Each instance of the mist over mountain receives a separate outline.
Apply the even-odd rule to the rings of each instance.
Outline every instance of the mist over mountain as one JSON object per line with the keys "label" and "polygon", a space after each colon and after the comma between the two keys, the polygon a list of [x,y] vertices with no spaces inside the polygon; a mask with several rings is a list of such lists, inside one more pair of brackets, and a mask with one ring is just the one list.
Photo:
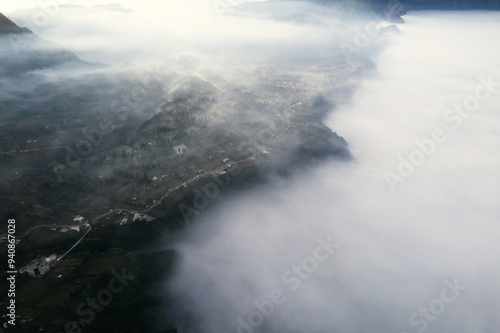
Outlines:
{"label": "mist over mountain", "polygon": [[23,31],[23,30],[5,16],[4,15],[0,13],[0,33],[19,33]]}
{"label": "mist over mountain", "polygon": [[[98,64],[80,60],[77,56],[25,29],[18,28],[9,20],[10,29],[26,32],[4,35],[5,73],[0,77],[1,113],[0,158],[5,176],[1,184],[18,195],[3,198],[0,207],[9,214],[17,214],[21,225],[41,225],[48,219],[64,220],[73,215],[93,215],[103,207],[124,206],[129,208],[151,206],[164,189],[176,188],[200,175],[244,170],[243,175],[266,182],[298,172],[329,158],[351,160],[347,140],[323,123],[328,113],[336,104],[349,98],[363,72],[372,70],[369,53],[378,49],[375,44],[347,56],[339,43],[349,40],[351,29],[329,10],[323,12],[318,5],[299,4],[289,7],[291,13],[306,10],[310,13],[299,23],[292,14],[282,22],[274,17],[282,5],[277,3],[275,8],[263,4],[270,16],[259,15],[249,6],[234,17],[228,13],[224,20],[216,16],[209,34],[200,41],[196,31],[179,31],[186,41],[176,44],[179,37],[151,27],[135,13],[120,6],[60,6],[58,14],[39,27],[30,19],[42,9],[17,11],[15,19],[61,45],[77,45],[78,56],[107,64]],[[182,215],[175,202],[181,198],[190,198],[190,191],[155,207],[154,216]],[[245,40],[233,32],[240,26],[254,27],[257,21],[259,29],[251,29]],[[186,153],[179,156],[174,147],[186,146]],[[96,18],[105,18],[100,26],[95,26]],[[49,207],[40,213],[33,207]],[[150,46],[139,48],[136,40]],[[172,225],[177,226],[179,221],[172,219]],[[103,47],[111,44],[111,51]]]}
{"label": "mist over mountain", "polygon": [[[21,9],[10,13],[11,18],[21,26],[25,26],[40,36],[64,46],[86,61],[94,63],[102,63],[112,66],[139,60],[138,53],[148,54],[144,58],[150,60],[182,48],[185,43],[183,40],[174,38],[165,30],[152,24],[132,10],[117,4],[109,5],[86,6],[65,4],[55,7],[54,11],[47,14],[48,18],[44,24],[37,24],[36,16],[44,12],[41,8]],[[95,57],[99,52],[102,57]]]}
{"label": "mist over mountain", "polygon": [[0,64],[0,76],[14,76],[24,74],[31,71],[52,67],[65,65],[72,66],[82,66],[86,64],[73,53],[59,46],[48,41],[44,40],[26,28],[20,27],[0,13],[0,56],[2,60]]}
{"label": "mist over mountain", "polygon": [[[465,9],[497,9],[494,1],[220,1],[184,0],[104,3],[73,1],[65,4],[19,9],[0,17],[0,206],[2,220],[15,219],[18,239],[16,259],[26,272],[18,275],[17,326],[8,329],[15,332],[203,332],[270,333],[474,332],[497,333],[499,240],[500,152],[498,148],[500,66],[498,49],[499,13],[492,11],[461,11]],[[57,258],[40,277],[27,264],[35,262],[43,270],[51,254]],[[7,238],[6,224],[1,223],[0,236]]]}

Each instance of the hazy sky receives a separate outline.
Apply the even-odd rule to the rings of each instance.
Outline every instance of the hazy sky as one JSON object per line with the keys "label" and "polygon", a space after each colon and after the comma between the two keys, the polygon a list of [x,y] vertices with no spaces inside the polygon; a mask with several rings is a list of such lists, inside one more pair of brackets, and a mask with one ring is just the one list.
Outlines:
{"label": "hazy sky", "polygon": [[[333,11],[301,2],[276,2],[249,10],[243,14],[233,6],[244,1],[213,1],[193,0],[191,5],[176,1],[166,1],[161,9],[144,5],[138,9],[138,13],[123,11],[118,8],[77,7],[65,6],[56,8],[17,10],[10,14],[11,19],[21,26],[25,26],[43,38],[54,42],[75,53],[86,61],[104,63],[112,65],[137,62],[149,62],[158,65],[169,64],[171,70],[176,70],[176,62],[190,63],[186,67],[190,67],[193,72],[209,69],[215,72],[228,71],[229,63],[242,62],[242,67],[257,63],[266,57],[292,57],[299,58],[310,55],[319,56],[319,52],[310,52],[314,49],[322,48],[325,53],[324,57],[331,57],[333,51],[326,49],[339,44],[335,39],[341,37],[351,39],[349,35],[342,33],[345,29],[335,16],[327,14]],[[150,14],[140,14],[152,8]],[[153,16],[160,17],[156,21]]]}
{"label": "hazy sky", "polygon": [[249,2],[262,2],[266,0],[159,0],[141,0],[143,1],[131,0],[108,1],[102,0],[24,0],[16,2],[5,2],[0,5],[0,11],[7,13],[20,9],[39,7],[45,8],[54,6],[67,4],[89,6],[116,3],[133,10],[152,23],[172,29],[203,29],[206,25],[214,20],[217,8],[223,9],[238,4]]}
{"label": "hazy sky", "polygon": [[144,1],[130,0],[108,1],[102,0],[24,0],[16,2],[3,3],[1,7],[3,11],[10,12],[22,8],[27,8],[40,7],[45,8],[55,4],[62,5],[68,4],[75,5],[90,6],[106,4],[118,4],[144,14],[155,14],[158,16],[162,15],[169,16],[167,9],[174,7],[193,10],[193,5],[197,5],[201,10],[210,7],[210,1],[190,0],[171,0],[167,1],[157,0],[142,0]]}

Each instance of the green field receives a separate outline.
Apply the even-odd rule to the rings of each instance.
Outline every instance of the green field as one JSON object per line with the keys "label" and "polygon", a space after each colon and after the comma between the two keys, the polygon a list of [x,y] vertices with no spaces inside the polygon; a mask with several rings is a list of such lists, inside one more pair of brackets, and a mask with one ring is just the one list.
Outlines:
{"label": "green field", "polygon": [[60,228],[58,228],[54,231],[49,228],[42,228],[35,230],[28,235],[24,241],[27,241],[34,244],[38,246],[42,246],[51,242],[63,239],[68,237],[75,236],[77,232],[71,230],[65,233],[62,233]]}
{"label": "green field", "polygon": [[[126,215],[118,214],[113,214],[113,215],[104,217],[98,221],[104,224],[118,224],[122,221],[125,216]],[[109,219],[107,218],[109,217]]]}
{"label": "green field", "polygon": [[106,271],[110,271],[115,268],[125,266],[125,257],[127,256],[120,251],[113,251],[108,254],[104,254],[96,256],[89,260],[84,267],[84,271],[88,274],[99,274]]}
{"label": "green field", "polygon": [[54,304],[58,301],[59,301],[61,297],[68,291],[61,288],[55,292],[50,293],[50,294],[41,301],[35,305],[37,306],[35,307],[45,308]]}
{"label": "green field", "polygon": [[35,279],[30,279],[18,292],[19,314],[30,317],[36,317],[48,307],[57,303],[71,288],[69,285],[65,285],[59,280]]}

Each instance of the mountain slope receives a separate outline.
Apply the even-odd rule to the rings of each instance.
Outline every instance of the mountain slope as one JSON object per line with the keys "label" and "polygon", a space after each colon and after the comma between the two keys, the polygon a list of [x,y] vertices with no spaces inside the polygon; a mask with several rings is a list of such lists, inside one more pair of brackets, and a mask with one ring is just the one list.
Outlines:
{"label": "mountain slope", "polygon": [[11,77],[30,72],[35,70],[64,65],[84,65],[87,64],[74,54],[55,44],[44,40],[29,30],[18,26],[4,15],[0,13],[0,76],[7,76]]}
{"label": "mountain slope", "polygon": [[4,15],[0,13],[0,34],[9,33],[20,33],[24,30],[23,29],[19,27],[5,16]]}

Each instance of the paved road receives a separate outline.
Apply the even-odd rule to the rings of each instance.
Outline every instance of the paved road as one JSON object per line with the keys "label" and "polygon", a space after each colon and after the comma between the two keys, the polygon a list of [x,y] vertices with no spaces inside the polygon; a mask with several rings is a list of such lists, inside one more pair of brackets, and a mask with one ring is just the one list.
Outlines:
{"label": "paved road", "polygon": [[[182,184],[172,189],[170,189],[160,198],[156,202],[146,209],[141,211],[136,210],[124,209],[113,209],[91,219],[91,222],[95,222],[100,219],[108,215],[113,214],[119,211],[124,212],[130,213],[130,214],[139,212],[140,213],[145,213],[149,211],[158,205],[171,193],[184,184],[188,184],[196,180],[200,177],[212,174],[212,175],[216,175],[223,171],[223,167],[222,167],[209,171],[205,172],[188,180]],[[75,227],[80,225],[57,225],[46,224],[42,225],[39,225],[31,228],[22,235],[19,239],[26,236],[35,230],[42,228],[70,228]],[[92,228],[91,226],[85,233],[68,251],[58,258],[56,259],[56,263],[58,263],[80,243],[90,231]],[[255,160],[258,150],[257,150],[250,157],[240,161],[232,162],[230,163],[235,165],[251,160]]]}
{"label": "paved road", "polygon": [[[178,188],[184,184],[189,184],[201,177],[212,174],[212,175],[216,175],[223,171],[224,165],[211,171],[204,172],[204,173],[194,177],[181,184],[174,188],[170,189],[161,197],[153,204],[149,207],[143,210],[135,210],[120,208],[113,209],[89,220],[92,222],[95,222],[108,215],[114,214],[119,211],[126,212],[130,214],[141,213],[147,213],[158,205],[171,193],[175,191],[175,188]],[[61,225],[46,224],[33,227],[24,233],[19,239],[26,236],[33,231],[40,228],[70,228],[79,226],[81,225]],[[254,160],[257,154],[257,150],[250,157],[240,161],[231,162],[231,164],[235,165],[252,160]],[[80,241],[76,242],[79,243]]]}
{"label": "paved road", "polygon": [[91,228],[91,226],[80,239],[71,247],[68,251],[58,258],[55,260],[58,262],[78,245],[89,232],[90,232]]}
{"label": "paved road", "polygon": [[1,152],[0,153],[1,154],[2,154],[21,153],[38,151],[42,150],[55,149],[61,149],[66,148],[63,146],[57,146],[53,147],[47,147],[30,149],[26,149],[17,151]]}
{"label": "paved road", "polygon": [[27,236],[28,234],[37,229],[42,228],[67,228],[78,227],[81,225],[57,225],[49,224],[45,224],[43,225],[39,225],[31,228],[23,234],[20,238]]}

